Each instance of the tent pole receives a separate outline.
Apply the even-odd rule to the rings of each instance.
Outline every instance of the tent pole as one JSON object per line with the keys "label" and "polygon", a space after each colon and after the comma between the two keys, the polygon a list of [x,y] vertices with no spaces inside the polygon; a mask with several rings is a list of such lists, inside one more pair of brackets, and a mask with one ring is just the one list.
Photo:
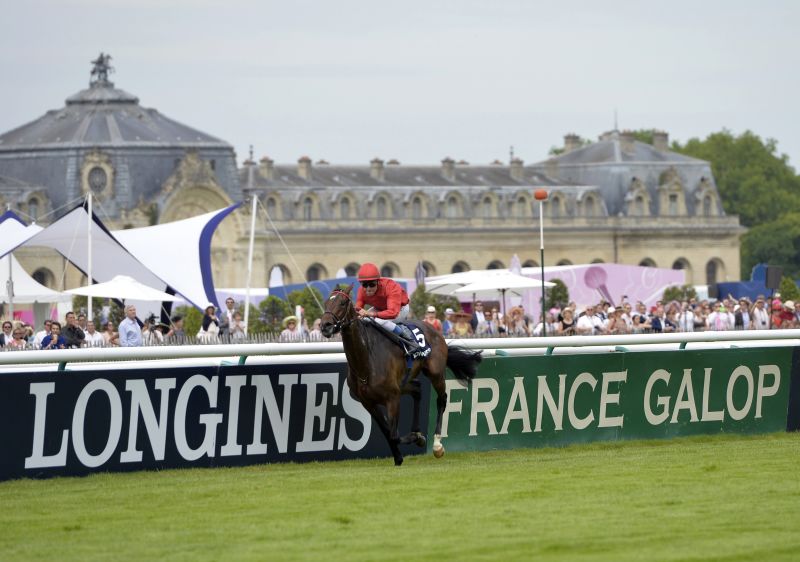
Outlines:
{"label": "tent pole", "polygon": [[245,333],[246,335],[248,333],[249,319],[250,295],[254,246],[254,236],[256,213],[257,197],[255,193],[251,193],[252,201],[250,233],[248,257],[248,263],[246,289],[245,311],[244,315]]}
{"label": "tent pole", "polygon": [[[91,235],[92,231],[92,193],[90,188],[88,192],[88,210],[87,233],[88,246],[87,249],[87,287],[92,285],[92,239]],[[93,320],[92,300],[92,296],[87,296],[87,320]]]}
{"label": "tent pole", "polygon": [[9,307],[9,318],[13,323],[14,315],[14,304],[13,299],[14,295],[12,263],[12,255],[10,252],[7,256],[9,264],[9,271],[8,275],[7,288]]}

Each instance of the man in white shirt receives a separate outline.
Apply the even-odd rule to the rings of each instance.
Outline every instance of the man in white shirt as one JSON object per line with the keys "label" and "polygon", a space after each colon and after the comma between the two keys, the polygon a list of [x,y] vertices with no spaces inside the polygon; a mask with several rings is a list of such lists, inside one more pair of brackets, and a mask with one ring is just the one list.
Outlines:
{"label": "man in white shirt", "polygon": [[584,314],[578,318],[576,325],[576,332],[580,335],[591,335],[603,333],[603,328],[602,321],[599,317],[595,315],[595,307],[592,305],[586,305]]}
{"label": "man in white shirt", "polygon": [[134,305],[126,305],[125,310],[126,318],[120,323],[118,331],[119,335],[119,345],[123,347],[139,347],[143,344],[141,329],[136,319],[136,309]]}
{"label": "man in white shirt", "polygon": [[85,340],[85,344],[89,347],[96,347],[103,346],[104,343],[104,339],[102,334],[96,331],[95,325],[92,320],[87,320],[87,327]]}
{"label": "man in white shirt", "polygon": [[41,348],[42,341],[46,336],[50,335],[52,321],[49,319],[45,319],[43,323],[44,329],[36,333],[34,339],[34,344],[37,348]]}
{"label": "man in white shirt", "polygon": [[752,311],[751,317],[752,325],[752,329],[761,330],[765,330],[769,328],[769,315],[765,307],[765,303],[764,298],[759,296]]}
{"label": "man in white shirt", "polygon": [[694,332],[694,313],[688,301],[684,301],[681,306],[681,310],[677,318],[678,325],[681,332]]}
{"label": "man in white shirt", "polygon": [[232,297],[228,297],[225,302],[226,304],[226,309],[220,313],[220,335],[230,335],[230,328],[234,323],[235,305],[235,301]]}

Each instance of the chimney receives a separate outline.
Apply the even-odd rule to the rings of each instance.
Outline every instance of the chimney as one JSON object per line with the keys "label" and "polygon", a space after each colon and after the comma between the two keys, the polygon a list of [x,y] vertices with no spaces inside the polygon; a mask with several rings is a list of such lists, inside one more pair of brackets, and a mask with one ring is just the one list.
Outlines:
{"label": "chimney", "polygon": [[263,178],[270,180],[274,180],[274,161],[266,156],[260,159],[259,167],[259,171]]}
{"label": "chimney", "polygon": [[571,133],[564,136],[564,154],[566,154],[581,147],[580,137],[577,134]]}
{"label": "chimney", "polygon": [[634,136],[633,131],[627,130],[621,132],[619,136],[620,140],[620,147],[623,152],[633,152],[634,148]]}
{"label": "chimney", "polygon": [[444,157],[446,158],[441,161],[442,165],[442,176],[449,181],[455,181],[455,164],[454,160],[449,157]]}
{"label": "chimney", "polygon": [[664,152],[669,150],[669,136],[667,132],[663,131],[657,131],[653,130],[653,146],[656,150]]}
{"label": "chimney", "polygon": [[298,175],[305,180],[310,180],[312,175],[312,163],[311,159],[307,156],[302,156],[298,161]]}
{"label": "chimney", "polygon": [[515,158],[511,160],[510,167],[510,174],[512,178],[517,181],[523,181],[523,161],[519,158]]}
{"label": "chimney", "polygon": [[375,180],[381,182],[385,181],[384,161],[377,157],[370,160],[370,176]]}

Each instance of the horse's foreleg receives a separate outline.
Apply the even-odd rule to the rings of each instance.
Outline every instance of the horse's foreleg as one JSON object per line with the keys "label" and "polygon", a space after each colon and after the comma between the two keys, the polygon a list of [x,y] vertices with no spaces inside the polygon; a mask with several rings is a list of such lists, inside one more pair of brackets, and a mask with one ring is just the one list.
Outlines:
{"label": "horse's foreleg", "polygon": [[365,407],[375,421],[387,441],[393,456],[395,465],[400,466],[403,461],[403,457],[399,450],[398,441],[395,437],[393,440],[390,424],[379,408],[374,404],[364,404]]}
{"label": "horse's foreleg", "polygon": [[437,394],[437,415],[432,451],[436,458],[440,458],[444,455],[445,451],[444,447],[441,442],[441,435],[443,416],[447,403],[447,398],[446,387],[443,375],[438,377],[431,377],[431,381]]}

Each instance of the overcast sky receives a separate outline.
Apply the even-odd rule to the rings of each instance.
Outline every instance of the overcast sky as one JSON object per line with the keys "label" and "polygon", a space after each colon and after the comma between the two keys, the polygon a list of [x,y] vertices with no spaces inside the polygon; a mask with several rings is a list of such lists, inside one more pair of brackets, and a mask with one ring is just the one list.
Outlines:
{"label": "overcast sky", "polygon": [[446,156],[481,164],[508,157],[510,145],[527,164],[539,161],[570,132],[593,138],[613,127],[616,108],[620,129],[660,128],[680,141],[728,128],[737,134],[747,129],[776,140],[795,168],[800,160],[800,129],[797,116],[800,52],[800,1],[547,2],[521,1],[427,1],[381,2],[327,1],[83,0],[0,0],[4,23],[0,39],[0,131],[5,132],[63,106],[65,98],[88,86],[90,63],[101,51],[112,54],[115,86],[138,96],[142,105],[232,143],[241,163],[252,143],[256,158],[267,155],[284,164],[304,155],[337,163],[367,163],[372,157],[396,158],[405,163],[437,163]]}

